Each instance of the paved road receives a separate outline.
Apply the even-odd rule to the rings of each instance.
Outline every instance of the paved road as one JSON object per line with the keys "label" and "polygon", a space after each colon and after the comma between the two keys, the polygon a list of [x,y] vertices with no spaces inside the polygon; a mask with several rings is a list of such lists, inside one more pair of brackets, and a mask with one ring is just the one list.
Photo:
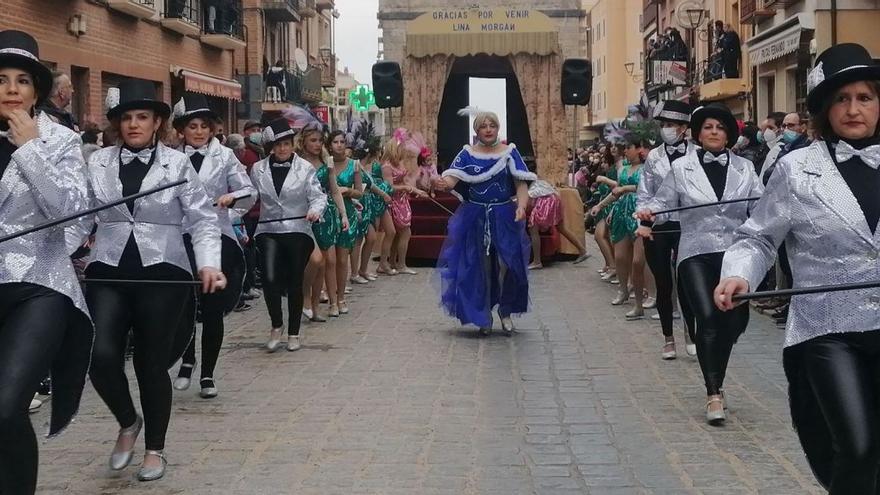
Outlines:
{"label": "paved road", "polygon": [[[176,394],[168,444],[169,472],[162,481],[143,484],[133,479],[142,454],[142,442],[132,467],[118,474],[105,467],[117,428],[109,412],[89,386],[78,421],[60,438],[41,444],[41,493],[62,494],[527,494],[791,494],[820,493],[806,465],[788,419],[784,376],[780,365],[781,333],[758,314],[734,351],[726,389],[732,417],[722,429],[705,426],[703,419],[704,392],[696,360],[660,361],[660,326],[654,321],[625,322],[622,309],[609,306],[615,289],[598,281],[594,259],[579,267],[561,263],[533,274],[533,312],[517,321],[520,331],[511,338],[496,334],[483,339],[440,314],[428,269],[417,276],[383,279],[367,290],[359,288],[351,298],[352,314],[327,324],[307,326],[305,349],[268,355],[260,349],[267,336],[268,320],[262,305],[228,319],[228,332],[217,376],[221,396],[209,402],[198,398],[196,389]],[[47,412],[34,415],[35,423],[45,424]]]}

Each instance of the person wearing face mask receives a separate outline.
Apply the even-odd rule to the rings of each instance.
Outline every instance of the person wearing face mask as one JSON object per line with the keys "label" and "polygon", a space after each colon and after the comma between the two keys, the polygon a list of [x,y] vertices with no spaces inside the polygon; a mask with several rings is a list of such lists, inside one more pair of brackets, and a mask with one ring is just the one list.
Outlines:
{"label": "person wearing face mask", "polygon": [[[244,228],[248,241],[244,247],[247,266],[243,289],[242,302],[258,298],[261,294],[257,288],[257,261],[256,250],[253,239],[260,213],[260,203],[258,199],[251,208],[243,217]],[[254,164],[265,156],[262,144],[262,127],[260,123],[255,121],[247,121],[241,133],[244,138],[245,148],[236,152],[236,156],[245,167],[247,173],[249,174]]]}
{"label": "person wearing face mask", "polygon": [[[736,231],[736,240],[724,255],[721,280],[715,291],[715,303],[724,311],[739,311],[731,297],[754,289],[775,259],[777,245],[786,242],[796,288],[829,284],[871,282],[880,277],[880,141],[880,69],[864,46],[845,42],[822,51],[807,78],[807,102],[818,140],[785,156],[777,165],[767,187],[767,194],[755,206],[751,218]],[[877,378],[880,366],[880,293],[874,288],[793,296],[784,339],[783,364],[788,381],[791,416],[813,474],[831,495],[878,493],[878,440]]]}
{"label": "person wearing face mask", "polygon": [[[711,293],[719,279],[724,251],[732,244],[734,231],[748,218],[748,201],[696,208],[680,212],[681,235],[678,265],[680,280],[695,316],[697,353],[707,392],[706,419],[710,425],[721,425],[726,419],[723,391],[723,384],[733,345],[746,328],[750,309],[746,304],[733,312],[723,313],[714,306]],[[688,206],[760,196],[763,190],[752,163],[730,152],[729,148],[737,141],[738,129],[736,121],[727,107],[717,102],[696,109],[691,116],[690,129],[697,143],[701,147],[672,162],[671,169],[650,201],[642,205],[636,216],[642,221],[656,221],[654,212],[682,206]],[[651,232],[641,228],[638,235],[650,238]]]}
{"label": "person wearing face mask", "polygon": [[[193,270],[184,243],[184,232],[191,235],[202,293],[213,293],[226,287],[226,279],[221,270],[221,246],[217,215],[198,175],[185,154],[167,147],[161,143],[171,108],[155,97],[156,89],[152,81],[126,80],[108,93],[108,119],[120,138],[120,144],[94,152],[89,162],[89,182],[94,193],[93,203],[98,206],[137,192],[180,180],[187,181],[170,189],[99,212],[92,220],[97,224],[90,261],[85,270],[86,278],[122,280],[128,282],[89,285],[86,296],[95,324],[96,335],[90,372],[91,381],[121,427],[109,463],[112,470],[122,470],[131,463],[138,433],[144,428],[146,452],[137,479],[148,482],[163,477],[166,469],[164,445],[171,414],[172,389],[167,370],[180,356],[191,337],[195,312],[193,288],[185,282],[193,282]],[[134,339],[133,364],[139,387],[143,416],[137,415],[125,371],[126,340],[130,330]],[[83,240],[91,231],[90,224],[82,223],[80,236]],[[140,284],[139,280],[152,280],[158,283]]]}
{"label": "person wearing face mask", "polygon": [[[643,222],[640,228],[664,233],[655,237],[644,239],[646,260],[655,280],[657,292],[656,306],[665,340],[661,355],[664,360],[676,359],[675,340],[673,334],[673,318],[675,310],[675,289],[674,264],[677,256],[680,233],[666,233],[667,231],[680,232],[681,228],[677,215],[673,214],[659,217],[653,222]],[[661,125],[660,133],[663,143],[650,151],[643,166],[637,190],[637,210],[643,208],[654,196],[671,169],[672,162],[694,151],[694,145],[686,137],[690,119],[690,104],[675,100],[668,100],[657,106],[654,117]],[[694,330],[693,316],[679,282],[678,287],[686,334],[686,350],[689,355],[696,355],[696,347],[687,339],[692,339]]]}
{"label": "person wearing face mask", "polygon": [[[28,406],[48,372],[52,375],[52,410],[48,432],[49,436],[57,435],[69,424],[78,409],[89,363],[93,333],[89,312],[70,257],[80,243],[67,241],[65,229],[56,227],[37,231],[0,244],[0,349],[0,493],[12,495],[31,495],[35,493],[38,474],[38,441],[28,414]],[[52,121],[47,114],[34,109],[49,97],[52,89],[52,73],[40,62],[39,48],[34,37],[20,31],[0,31],[0,236],[6,236],[89,207],[90,196],[86,169],[80,149],[80,139],[73,131]]]}
{"label": "person wearing face mask", "polygon": [[781,130],[782,122],[785,116],[784,112],[773,112],[761,123],[760,130],[757,135],[757,141],[762,145],[759,152],[756,156],[754,162],[756,173],[760,174],[762,168],[768,157],[772,156],[770,164],[775,158],[781,148],[781,143],[778,142],[781,135]]}
{"label": "person wearing face mask", "polygon": [[787,114],[783,119],[781,127],[783,131],[779,139],[780,142],[778,152],[773,156],[771,161],[771,154],[768,155],[759,174],[765,186],[768,182],[776,163],[784,156],[792,151],[808,146],[812,143],[807,134],[807,125],[808,119],[795,112]]}
{"label": "person wearing face mask", "polygon": [[451,190],[463,200],[450,220],[447,237],[437,263],[442,285],[441,304],[448,313],[458,318],[462,324],[476,324],[484,335],[492,330],[492,311],[495,306],[504,332],[509,335],[515,330],[510,315],[527,312],[528,306],[528,269],[530,245],[525,229],[529,182],[537,180],[537,176],[529,170],[514,144],[502,144],[498,136],[499,120],[495,113],[469,107],[459,111],[459,116],[474,116],[473,128],[479,140],[475,146],[465,146],[448,168],[434,183],[438,190]]}
{"label": "person wearing face mask", "polygon": [[[229,282],[225,288],[212,294],[201,295],[199,303],[202,326],[201,398],[215,398],[218,392],[214,378],[214,371],[222,345],[224,329],[223,316],[235,308],[240,298],[245,271],[244,254],[234,232],[230,216],[231,208],[237,217],[249,210],[256,200],[257,193],[251,184],[245,169],[230,149],[224,146],[213,136],[217,115],[209,108],[204,95],[186,92],[174,107],[173,127],[182,137],[183,145],[181,149],[189,158],[190,163],[201,180],[217,209],[218,225],[221,231],[221,267]],[[192,339],[184,355],[178,376],[173,385],[176,390],[185,390],[189,388],[191,375],[196,362],[195,339]],[[185,241],[191,263],[195,264],[195,255],[190,235],[186,235]]]}

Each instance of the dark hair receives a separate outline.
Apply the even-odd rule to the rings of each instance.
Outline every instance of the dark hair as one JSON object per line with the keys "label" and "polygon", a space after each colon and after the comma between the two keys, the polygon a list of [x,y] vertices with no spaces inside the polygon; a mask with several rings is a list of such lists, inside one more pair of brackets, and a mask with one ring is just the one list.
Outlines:
{"label": "dark hair", "polygon": [[332,143],[337,136],[345,136],[344,132],[340,130],[337,130],[330,133],[327,137],[325,141],[325,146],[328,151],[332,153]]}
{"label": "dark hair", "polygon": [[721,20],[716,20],[714,23],[715,26],[718,27],[722,27],[723,29],[724,24],[725,23]]}
{"label": "dark hair", "polygon": [[176,123],[172,122],[173,128],[182,134],[184,128],[191,122],[197,118],[201,119],[206,122],[211,132],[211,133],[215,133],[219,124],[218,120],[205,117],[196,117],[183,121],[179,121]]}
{"label": "dark hair", "polygon": [[637,148],[650,148],[650,145],[647,140],[639,136],[632,134],[628,134],[624,139],[624,144],[626,147],[633,146]]}
{"label": "dark hair", "polygon": [[741,135],[748,139],[750,145],[756,144],[757,140],[757,136],[759,129],[757,126],[752,123],[748,123],[743,129]]}
{"label": "dark hair", "polygon": [[782,112],[771,112],[767,117],[767,119],[773,120],[776,127],[781,127],[785,117],[786,113]]}
{"label": "dark hair", "polygon": [[81,137],[83,144],[97,144],[98,139],[98,135],[97,131],[93,130],[87,130],[81,134]]}
{"label": "dark hair", "polygon": [[[810,120],[813,131],[817,140],[820,139],[828,140],[837,137],[832,127],[829,117],[830,108],[834,103],[835,96],[840,88],[836,88],[830,93],[829,97],[824,99],[818,113],[812,114]],[[876,95],[880,97],[880,81],[876,80],[866,80],[865,83],[869,85]],[[880,125],[877,125],[874,136],[880,135]]]}
{"label": "dark hair", "polygon": [[[123,142],[121,127],[122,116],[119,115],[109,120],[109,128],[112,135],[116,137],[116,142],[113,144],[122,144]],[[156,138],[157,142],[165,142],[169,133],[168,119],[165,118],[158,114],[154,110],[154,118],[160,119],[161,123],[156,133]],[[106,138],[104,141],[105,146],[108,144]],[[106,129],[105,131],[105,137],[107,134]]]}

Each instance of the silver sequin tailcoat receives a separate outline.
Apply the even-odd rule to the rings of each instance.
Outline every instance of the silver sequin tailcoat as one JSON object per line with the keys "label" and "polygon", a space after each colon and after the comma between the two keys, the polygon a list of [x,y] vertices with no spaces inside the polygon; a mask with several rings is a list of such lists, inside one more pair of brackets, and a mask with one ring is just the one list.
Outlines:
{"label": "silver sequin tailcoat", "polygon": [[[725,251],[733,242],[735,229],[744,223],[748,216],[749,202],[736,203],[696,208],[679,212],[682,233],[679,248],[678,262],[697,255]],[[697,152],[695,148],[686,155],[672,162],[671,169],[651,200],[639,208],[655,211],[678,207],[718,202],[717,197],[699,159]],[[726,184],[722,200],[737,199],[762,195],[763,188],[751,162],[730,152],[727,168]]]}
{"label": "silver sequin tailcoat", "polygon": [[[259,192],[261,204],[260,213],[260,221],[301,216],[313,213],[320,217],[327,206],[327,196],[323,191],[317,178],[315,168],[310,163],[298,156],[294,155],[290,170],[282,186],[281,193],[277,195],[272,176],[270,159],[266,158],[254,164],[251,170],[251,180]],[[302,219],[263,223],[258,225],[255,235],[266,233],[303,233],[313,237],[312,227],[310,221]]]}
{"label": "silver sequin tailcoat", "polygon": [[[240,216],[244,215],[255,203],[257,198],[257,191],[253,186],[244,166],[237,158],[231,149],[222,145],[216,138],[212,138],[198,175],[212,203],[225,194],[233,193],[238,199],[232,209]],[[217,207],[218,224],[223,234],[236,241],[229,212],[226,208]]]}
{"label": "silver sequin tailcoat", "polygon": [[[188,182],[136,200],[132,214],[125,203],[97,213],[97,231],[90,261],[97,261],[112,266],[118,265],[130,235],[134,233],[143,266],[150,266],[165,262],[179,267],[188,272],[192,271],[183,240],[184,224],[191,235],[198,270],[207,267],[221,268],[221,243],[217,215],[204,187],[186,155],[159,143],[154,161],[139,189],[143,191],[182,179]],[[119,177],[120,147],[113,146],[94,152],[89,163],[89,175],[96,206],[122,198],[122,185]]]}
{"label": "silver sequin tailcoat", "polygon": [[[665,149],[666,144],[662,144],[649,152],[641,169],[640,178],[637,191],[637,210],[643,208],[654,196],[665,178],[671,170],[671,163]],[[660,225],[668,221],[678,221],[679,217],[677,213],[658,216],[655,220],[654,225]],[[685,156],[695,150],[695,146],[689,140],[687,143],[687,150]]]}
{"label": "silver sequin tailcoat", "polygon": [[[780,160],[767,186],[767,193],[756,205],[750,219],[737,230],[735,243],[725,254],[721,277],[744,277],[754,291],[775,260],[778,246],[785,241],[793,276],[793,287],[863,282],[880,280],[880,230],[872,235],[859,204],[833,162],[825,142],[815,142],[809,147],[791,152]],[[791,346],[825,334],[868,331],[880,329],[880,288],[796,296],[792,298],[786,330],[785,346]]]}
{"label": "silver sequin tailcoat", "polygon": [[[51,367],[53,401],[49,429],[49,435],[58,434],[68,425],[78,410],[90,359],[93,335],[87,307],[69,256],[77,246],[67,244],[64,225],[32,233],[0,244],[0,283],[26,282],[47,287],[69,298],[77,310],[71,315],[51,315],[65,328],[60,346],[62,350],[54,357]],[[87,173],[80,149],[81,141],[74,132],[53,122],[43,113],[36,117],[40,138],[29,141],[14,152],[0,183],[0,235],[10,234],[89,208],[89,195]]]}
{"label": "silver sequin tailcoat", "polygon": [[[10,234],[89,208],[88,180],[80,149],[81,141],[73,131],[51,121],[46,115],[41,113],[37,118],[40,138],[32,140],[15,151],[0,184],[0,235]],[[66,245],[64,227],[59,226],[40,231],[0,244],[0,283],[27,282],[47,287],[67,296],[79,310],[89,315],[70,257],[76,247]]]}

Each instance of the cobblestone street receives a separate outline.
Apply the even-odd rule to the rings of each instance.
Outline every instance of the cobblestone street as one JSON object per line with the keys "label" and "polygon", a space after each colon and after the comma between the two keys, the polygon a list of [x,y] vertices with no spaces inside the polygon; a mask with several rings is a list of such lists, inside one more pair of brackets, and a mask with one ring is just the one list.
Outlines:
{"label": "cobblestone street", "polygon": [[[143,452],[142,438],[132,466],[117,474],[106,468],[118,427],[90,385],[77,420],[60,438],[41,443],[40,493],[62,494],[533,494],[711,494],[764,493],[773,495],[819,493],[790,425],[785,381],[780,362],[782,333],[767,318],[753,313],[751,326],[734,351],[726,387],[732,417],[722,429],[704,424],[704,391],[696,359],[685,356],[680,344],[678,361],[661,362],[659,323],[651,320],[625,322],[625,308],[609,306],[615,287],[598,281],[595,258],[579,266],[557,264],[532,274],[533,311],[517,321],[519,332],[510,338],[497,333],[484,338],[440,314],[428,268],[412,277],[383,278],[367,288],[357,287],[350,301],[352,314],[325,324],[304,325],[305,347],[300,352],[268,354],[261,349],[268,335],[268,319],[261,300],[253,310],[230,317],[217,375],[220,397],[209,401],[198,398],[197,383],[187,392],[176,392],[166,451],[170,465],[165,479],[147,484],[133,480]],[[48,404],[32,418],[41,430],[48,417]]]}

